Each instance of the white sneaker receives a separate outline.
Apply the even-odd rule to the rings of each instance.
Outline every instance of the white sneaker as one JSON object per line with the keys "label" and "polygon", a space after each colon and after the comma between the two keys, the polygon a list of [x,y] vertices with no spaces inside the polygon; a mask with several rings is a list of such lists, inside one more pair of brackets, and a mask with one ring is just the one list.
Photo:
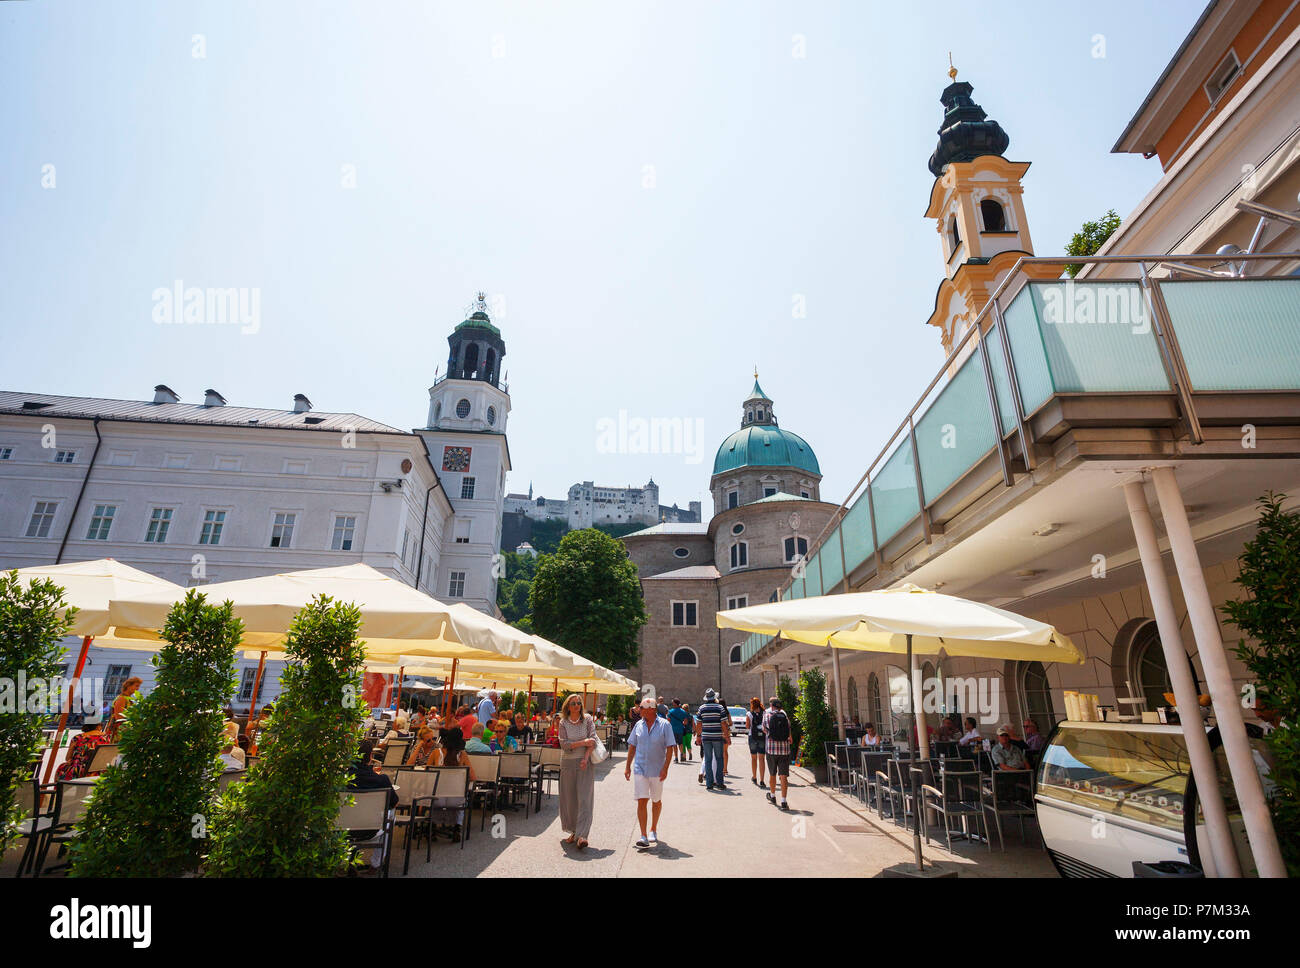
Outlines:
{"label": "white sneaker", "polygon": [[658,844],[657,835],[655,831],[650,831],[648,841],[648,845],[650,849],[656,848]]}

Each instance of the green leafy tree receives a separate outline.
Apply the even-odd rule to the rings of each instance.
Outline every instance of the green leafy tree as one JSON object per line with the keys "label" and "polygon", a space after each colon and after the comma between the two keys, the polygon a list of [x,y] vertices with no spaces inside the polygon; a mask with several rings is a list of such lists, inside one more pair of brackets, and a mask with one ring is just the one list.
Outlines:
{"label": "green leafy tree", "polygon": [[628,701],[627,697],[620,695],[611,695],[606,702],[606,718],[613,721],[618,721],[625,717],[628,709]]}
{"label": "green leafy tree", "polygon": [[529,693],[525,691],[519,691],[514,695],[513,712],[527,715],[529,714],[528,705]]}
{"label": "green leafy tree", "polygon": [[647,619],[636,568],[621,543],[596,529],[584,529],[566,534],[555,554],[540,559],[530,598],[533,626],[537,633],[591,660],[611,668],[628,667],[638,661],[637,633]]}
{"label": "green leafy tree", "polygon": [[296,614],[286,641],[287,666],[282,676],[282,689],[271,720],[259,744],[259,758],[245,783],[231,785],[220,800],[212,827],[212,849],[205,868],[208,875],[231,877],[326,877],[345,870],[349,851],[346,834],[336,828],[339,791],[346,787],[358,750],[366,710],[362,696],[363,643],[356,639],[362,617],[358,608],[321,595]]}
{"label": "green leafy tree", "polygon": [[235,655],[242,636],[242,623],[233,617],[231,602],[211,606],[203,593],[193,590],[171,608],[161,634],[167,643],[151,661],[157,670],[153,691],[128,707],[119,742],[122,762],[102,773],[71,850],[73,875],[86,877],[131,876],[166,877],[195,870],[200,862],[220,768],[217,757],[224,741],[223,708],[236,685]]}
{"label": "green leafy tree", "polygon": [[1245,599],[1223,604],[1223,612],[1251,640],[1241,639],[1235,652],[1256,678],[1256,706],[1262,716],[1277,724],[1266,738],[1274,759],[1271,778],[1277,786],[1269,803],[1281,849],[1291,877],[1300,876],[1300,594],[1300,514],[1283,511],[1283,497],[1271,492],[1260,498],[1260,516],[1256,536],[1244,546],[1237,583],[1248,593]]}
{"label": "green leafy tree", "polygon": [[[1097,222],[1085,222],[1079,230],[1065,247],[1066,254],[1074,256],[1093,256],[1121,225],[1121,219],[1112,208]],[[1081,263],[1065,265],[1065,270],[1072,279],[1083,267]]]}
{"label": "green leafy tree", "polygon": [[782,703],[782,708],[789,715],[791,730],[791,749],[796,755],[801,747],[802,731],[802,726],[797,717],[796,711],[799,704],[799,695],[789,676],[782,676],[778,682],[777,695]]}
{"label": "green leafy tree", "polygon": [[29,684],[42,681],[48,684],[57,676],[64,651],[59,640],[69,633],[77,610],[70,607],[61,615],[64,606],[63,589],[49,580],[29,582],[25,587],[15,570],[0,576],[0,678],[13,685],[12,706],[4,702],[0,691],[0,856],[17,836],[17,825],[24,819],[17,803],[17,784],[19,776],[29,776],[31,763],[37,758],[42,736],[44,713],[30,710],[27,705],[28,696],[19,694],[16,689],[21,673]]}

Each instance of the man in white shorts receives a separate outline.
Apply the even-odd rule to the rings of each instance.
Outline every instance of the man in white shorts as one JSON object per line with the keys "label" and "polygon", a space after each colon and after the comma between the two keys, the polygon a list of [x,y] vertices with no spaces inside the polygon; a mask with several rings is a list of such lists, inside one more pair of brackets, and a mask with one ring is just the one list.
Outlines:
{"label": "man in white shorts", "polygon": [[[628,738],[628,755],[625,768],[625,779],[632,780],[635,775],[634,790],[641,835],[635,846],[642,849],[657,847],[657,822],[660,816],[663,782],[667,778],[670,764],[676,748],[676,739],[669,720],[658,717],[655,700],[647,697],[640,704],[641,721],[634,726]],[[647,835],[647,800],[654,804]]]}

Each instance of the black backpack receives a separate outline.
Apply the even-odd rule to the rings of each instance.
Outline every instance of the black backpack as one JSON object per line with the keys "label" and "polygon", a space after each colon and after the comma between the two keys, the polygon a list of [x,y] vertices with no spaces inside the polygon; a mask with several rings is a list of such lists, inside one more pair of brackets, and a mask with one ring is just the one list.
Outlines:
{"label": "black backpack", "polygon": [[788,718],[782,710],[774,710],[771,714],[768,730],[769,738],[776,741],[788,741],[790,737],[790,726]]}

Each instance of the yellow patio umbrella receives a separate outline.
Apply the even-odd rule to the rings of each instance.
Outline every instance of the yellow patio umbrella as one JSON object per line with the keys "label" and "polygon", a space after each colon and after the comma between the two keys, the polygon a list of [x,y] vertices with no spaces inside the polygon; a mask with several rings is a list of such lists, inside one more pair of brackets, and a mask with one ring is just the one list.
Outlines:
{"label": "yellow patio umbrella", "polygon": [[[778,636],[798,642],[835,648],[906,655],[908,668],[913,670],[915,654],[955,656],[1080,664],[1085,660],[1069,638],[1051,626],[989,605],[925,590],[908,582],[895,588],[782,601],[717,612],[717,627]],[[916,719],[920,685],[913,674],[909,696],[910,713],[919,758],[928,759],[928,744],[922,742]],[[919,871],[922,867],[919,814],[913,825],[915,861]]]}
{"label": "yellow patio umbrella", "polygon": [[[211,603],[232,601],[234,615],[244,622],[243,646],[270,652],[284,652],[287,631],[295,615],[320,594],[359,606],[362,618],[359,637],[365,641],[367,656],[395,656],[408,653],[450,657],[516,659],[523,654],[521,642],[471,621],[435,599],[363,563],[279,574],[201,586]],[[156,642],[168,610],[186,591],[180,588],[179,593],[160,590],[115,596],[110,605],[110,619],[121,645],[135,639],[146,650],[150,641]]]}
{"label": "yellow patio umbrella", "polygon": [[886,653],[936,654],[941,650],[951,657],[972,657],[1080,664],[1085,660],[1069,638],[1049,625],[987,604],[929,591],[909,583],[896,588],[866,592],[831,595],[762,604],[717,612],[717,627],[778,636],[794,641],[837,648]]}
{"label": "yellow patio umbrella", "polygon": [[[64,603],[77,609],[70,632],[82,637],[82,644],[69,684],[68,693],[51,746],[55,750],[59,749],[72,701],[84,670],[90,645],[99,636],[101,645],[117,645],[109,617],[109,603],[118,596],[140,594],[183,595],[184,589],[173,583],[110,558],[62,564],[33,566],[16,570],[23,585],[47,579],[64,588]],[[43,782],[48,782],[56,758],[52,754],[47,761]],[[65,608],[60,610],[61,616],[67,612]]]}

